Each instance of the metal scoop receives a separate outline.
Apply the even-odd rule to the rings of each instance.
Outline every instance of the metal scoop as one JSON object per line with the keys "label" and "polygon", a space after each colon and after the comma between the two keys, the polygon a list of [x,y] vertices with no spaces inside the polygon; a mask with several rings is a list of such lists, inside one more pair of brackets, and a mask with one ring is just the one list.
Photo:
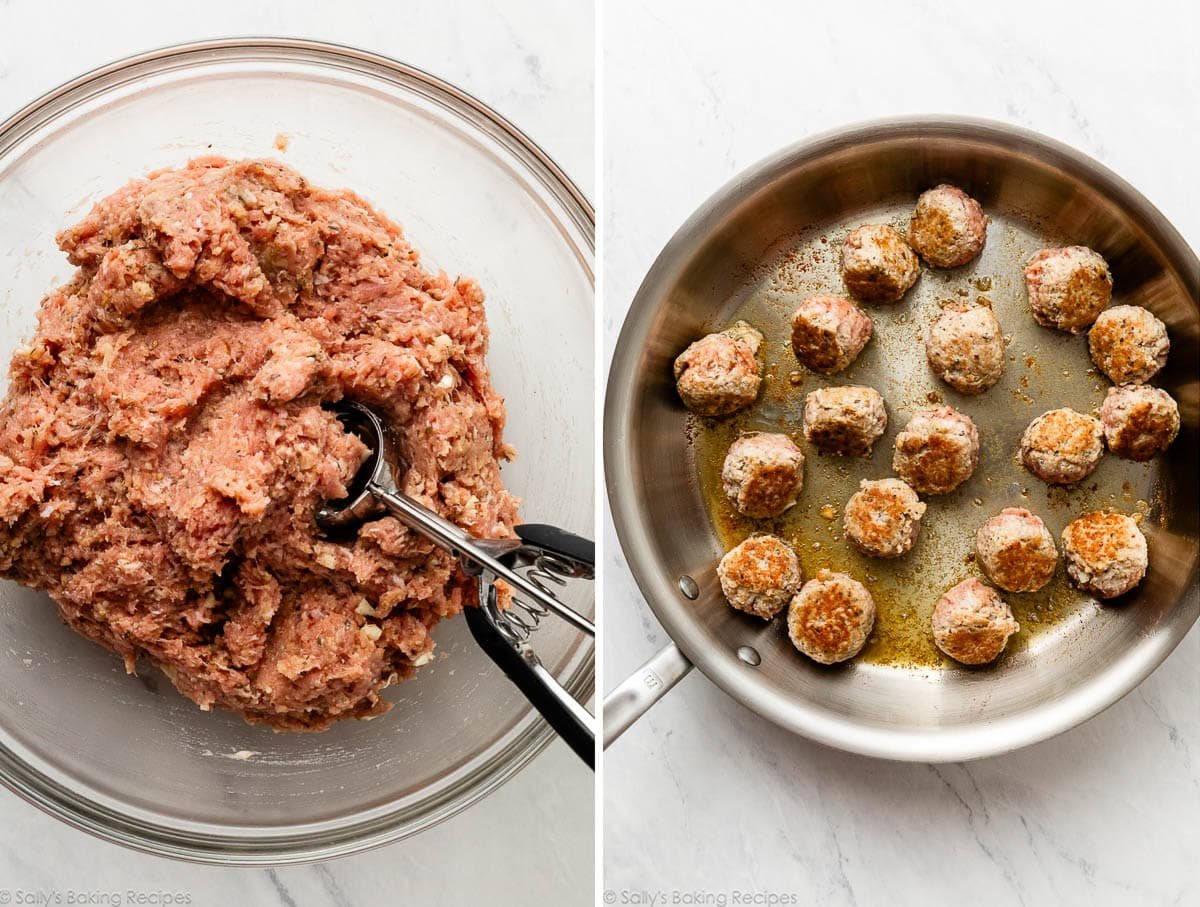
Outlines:
{"label": "metal scoop", "polygon": [[[401,492],[397,484],[406,467],[379,417],[368,407],[349,401],[337,404],[335,410],[344,427],[361,439],[371,452],[355,478],[347,498],[322,504],[316,514],[317,522],[324,530],[343,530],[388,513],[457,557],[466,573],[478,579],[479,606],[464,609],[469,628],[477,642],[572,749],[594,769],[594,720],[590,713],[566,691],[540,661],[528,641],[544,615],[552,612],[594,638],[594,624],[557,599],[549,586],[563,585],[568,578],[590,579],[594,578],[594,543],[551,526],[527,523],[516,527],[517,539],[483,539],[474,537]],[[508,608],[499,608],[495,580],[502,579],[513,590],[513,602]]]}

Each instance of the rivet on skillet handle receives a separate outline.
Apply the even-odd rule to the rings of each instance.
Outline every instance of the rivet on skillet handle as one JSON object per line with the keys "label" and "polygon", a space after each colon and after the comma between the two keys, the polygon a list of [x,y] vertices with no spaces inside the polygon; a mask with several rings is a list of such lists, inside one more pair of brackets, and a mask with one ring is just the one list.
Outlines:
{"label": "rivet on skillet handle", "polygon": [[605,699],[603,705],[603,745],[606,749],[692,669],[693,665],[674,644],[670,644],[655,655],[632,675],[617,686]]}

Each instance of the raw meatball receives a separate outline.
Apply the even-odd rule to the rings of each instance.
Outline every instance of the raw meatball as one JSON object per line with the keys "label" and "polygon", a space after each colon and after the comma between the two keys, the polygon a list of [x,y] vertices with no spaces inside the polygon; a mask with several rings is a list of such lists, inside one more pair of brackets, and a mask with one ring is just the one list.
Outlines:
{"label": "raw meatball", "polygon": [[702,416],[724,416],[751,404],[756,400],[761,380],[757,353],[763,341],[762,334],[744,321],[739,321],[727,330],[710,334],[693,343],[675,360],[674,369],[678,393],[688,408]]}
{"label": "raw meatball", "polygon": [[724,490],[739,513],[752,518],[762,518],[775,516],[792,507],[803,486],[803,453],[785,434],[756,433],[742,436],[731,445],[724,462],[722,476]]}
{"label": "raw meatball", "polygon": [[976,554],[978,562],[990,580],[1002,589],[1011,592],[1032,592],[1043,588],[1052,578],[1056,569],[1058,554],[1053,538],[1041,518],[1022,508],[1006,508],[980,526],[976,536]]}
{"label": "raw meatball", "polygon": [[929,328],[926,337],[927,359],[936,375],[956,390],[964,394],[974,395],[982,393],[998,382],[1003,374],[1006,366],[1006,351],[1000,325],[990,307],[957,302],[944,306]]}
{"label": "raw meatball", "polygon": [[748,614],[769,619],[780,611],[800,586],[801,578],[799,562],[793,550],[779,538],[770,534],[749,538],[724,555],[718,566],[717,571],[722,590],[731,606]]}
{"label": "raw meatball", "polygon": [[904,481],[890,478],[876,481],[863,479],[858,490],[846,504],[843,523],[846,536],[857,549],[866,555],[884,558],[897,557],[906,553],[913,547],[920,531],[920,521],[927,507]]}
{"label": "raw meatball", "polygon": [[986,664],[996,659],[1004,649],[1010,636],[1016,633],[1020,628],[1009,607],[996,591],[974,578],[969,578],[950,589],[940,598],[934,610],[932,624],[934,639],[938,648],[949,657],[968,665]]}
{"label": "raw meatball", "polygon": [[911,219],[908,232],[908,243],[931,267],[950,268],[966,264],[980,253],[985,241],[987,220],[979,203],[958,188],[948,185],[940,185],[921,194]]}
{"label": "raw meatball", "polygon": [[1119,457],[1139,462],[1148,461],[1166,449],[1176,437],[1180,428],[1180,416],[1177,404],[1166,391],[1144,384],[1110,388],[1100,411],[1104,434],[1109,450]]}
{"label": "raw meatball", "polygon": [[1121,514],[1097,511],[1083,515],[1072,522],[1063,530],[1062,541],[1068,575],[1081,589],[1103,599],[1113,598],[1129,591],[1142,581],[1148,566],[1148,552],[1146,539],[1132,518]]}
{"label": "raw meatball", "polygon": [[850,233],[843,242],[842,261],[844,283],[851,294],[862,300],[876,302],[897,302],[916,281],[919,274],[919,263],[917,257],[901,234],[890,226],[874,224],[860,227]]}
{"label": "raw meatball", "polygon": [[1067,408],[1046,412],[1033,420],[1023,434],[1020,444],[1021,461],[1029,471],[1050,484],[1066,485],[1081,481],[1095,470],[1103,454],[1102,426],[1098,419]]}
{"label": "raw meatball", "polygon": [[924,494],[944,494],[952,491],[971,477],[979,460],[979,438],[975,424],[968,416],[946,405],[918,410],[896,438],[892,468],[915,490]]}
{"label": "raw meatball", "polygon": [[1086,247],[1072,246],[1039,251],[1025,266],[1025,279],[1029,302],[1036,321],[1043,326],[1077,334],[1091,326],[1110,301],[1113,281],[1107,263],[1099,254]]}
{"label": "raw meatball", "polygon": [[860,353],[872,336],[873,326],[871,319],[856,305],[844,297],[833,295],[817,295],[804,300],[794,312],[791,319],[791,341],[797,359],[810,369],[821,374],[830,375],[841,371],[848,367]]}
{"label": "raw meatball", "polygon": [[876,607],[871,595],[863,585],[845,574],[822,569],[815,579],[808,581],[791,601],[788,613],[789,636],[798,650],[821,664],[832,664],[852,658],[860,652],[869,637],[875,621]]}
{"label": "raw meatball", "polygon": [[882,396],[872,388],[859,386],[839,386],[822,388],[808,394],[805,399],[804,414],[804,431],[806,440],[826,452],[841,455],[867,455],[887,427],[887,414]]}
{"label": "raw meatball", "polygon": [[1096,366],[1116,385],[1146,383],[1164,367],[1167,361],[1170,346],[1166,325],[1147,309],[1136,306],[1121,305],[1102,311],[1089,332],[1088,339],[1091,357]]}

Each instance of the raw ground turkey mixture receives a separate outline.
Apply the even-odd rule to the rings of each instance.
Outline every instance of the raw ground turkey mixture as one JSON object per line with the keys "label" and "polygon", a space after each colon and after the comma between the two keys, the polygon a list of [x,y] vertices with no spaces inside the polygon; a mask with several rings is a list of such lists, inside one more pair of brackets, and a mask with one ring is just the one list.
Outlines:
{"label": "raw ground turkey mixture", "polygon": [[502,485],[498,463],[512,454],[502,439],[505,407],[489,381],[483,295],[476,282],[424,271],[401,229],[351,192],[321,190],[278,162],[207,159],[138,179],[96,205],[83,221],[57,238],[78,273],[41,303],[36,335],[12,357],[10,388],[0,408],[0,572],[51,595],[71,627],[123,656],[129,671],[145,656],[201,707],[222,706],[279,729],[320,729],[343,717],[368,717],[388,709],[379,691],[432,657],[431,627],[474,598],[474,584],[448,555],[389,516],[366,524],[350,539],[326,540],[313,521],[318,501],[342,497],[366,450],[323,405],[348,396],[374,407],[393,428],[409,468],[402,490],[480,537],[511,537],[518,504]]}

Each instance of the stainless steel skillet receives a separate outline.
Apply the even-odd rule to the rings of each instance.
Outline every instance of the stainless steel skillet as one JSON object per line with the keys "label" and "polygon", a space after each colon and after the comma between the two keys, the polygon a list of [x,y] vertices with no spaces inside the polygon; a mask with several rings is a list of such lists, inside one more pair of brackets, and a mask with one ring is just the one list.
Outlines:
{"label": "stainless steel skillet", "polygon": [[[1000,753],[1050,737],[1095,715],[1135,687],[1172,651],[1200,614],[1197,574],[1198,519],[1196,450],[1200,404],[1200,262],[1178,233],[1137,191],[1095,161],[1057,142],[1008,125],[971,119],[925,118],[867,123],[814,138],[785,150],[735,178],[704,204],[675,235],[646,276],[625,322],[611,365],[605,408],[605,468],[610,507],[625,555],[646,600],[675,643],[613,691],[604,704],[607,745],[694,664],[740,702],[790,730],[850,751],[900,760],[953,761]],[[690,422],[673,389],[670,364],[687,343],[728,319],[773,254],[806,231],[828,231],[831,243],[848,224],[894,216],[924,189],[943,181],[961,186],[980,200],[995,222],[989,236],[990,268],[1012,270],[1029,242],[1080,243],[1100,250],[1113,268],[1117,301],[1147,306],[1167,323],[1173,343],[1169,365],[1156,381],[1179,400],[1184,430],[1165,458],[1128,476],[1152,497],[1143,526],[1150,541],[1151,569],[1140,589],[1113,605],[1088,603],[989,670],[861,663],[830,670],[809,663],[792,649],[778,623],[764,624],[732,611],[723,601],[713,569],[724,548],[701,491]],[[885,474],[891,437],[913,406],[922,350],[880,343],[865,382],[882,386],[894,421],[872,468]],[[958,499],[939,503],[942,520],[965,529],[1005,505],[1028,504],[1008,482],[987,482],[987,472]],[[1003,469],[1002,448],[1034,413],[995,388],[971,415],[996,438],[991,462]],[[1019,322],[1013,346],[1057,368],[1063,356],[1081,356],[1041,330]],[[1042,393],[1047,401],[1059,394],[1102,394],[1102,387],[1045,374]],[[1052,519],[1065,522],[1072,508],[1104,503],[1100,487],[1057,505]],[[1000,320],[1007,330],[1017,313],[1017,288],[995,287],[1008,311]],[[937,282],[957,275],[925,275],[916,290],[932,296]],[[1105,476],[1120,487],[1126,465],[1112,457]]]}

